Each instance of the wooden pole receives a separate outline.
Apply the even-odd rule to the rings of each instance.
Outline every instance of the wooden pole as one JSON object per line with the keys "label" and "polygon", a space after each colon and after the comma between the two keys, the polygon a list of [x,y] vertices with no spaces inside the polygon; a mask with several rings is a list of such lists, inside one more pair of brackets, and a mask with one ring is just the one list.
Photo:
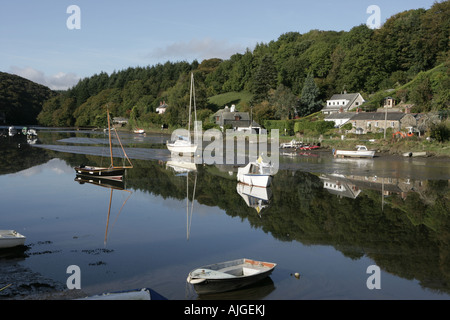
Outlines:
{"label": "wooden pole", "polygon": [[113,161],[112,144],[111,140],[111,136],[110,119],[109,111],[107,108],[107,112],[108,128],[109,142],[110,150],[111,164],[111,168],[114,168]]}

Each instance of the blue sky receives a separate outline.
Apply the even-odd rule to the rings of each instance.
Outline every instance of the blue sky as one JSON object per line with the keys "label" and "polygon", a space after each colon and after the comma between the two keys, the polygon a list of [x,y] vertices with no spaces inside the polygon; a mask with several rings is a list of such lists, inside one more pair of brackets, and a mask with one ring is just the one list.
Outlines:
{"label": "blue sky", "polygon": [[[366,11],[371,4],[380,7],[381,24],[392,15],[409,9],[430,8],[436,0],[345,0],[341,1],[323,0],[271,0],[230,0],[226,1],[206,0],[130,0],[126,1],[104,0],[22,0],[4,1],[0,3],[0,71],[17,74],[55,89],[62,89],[75,85],[79,79],[103,72],[110,73],[130,67],[154,65],[168,61],[190,61],[218,57],[226,60],[231,54],[243,52],[248,48],[252,50],[256,43],[267,43],[278,38],[281,34],[292,31],[305,33],[313,29],[347,31],[355,26],[366,23],[371,14]],[[80,29],[69,29],[66,24],[73,12],[67,13],[67,7],[77,5],[80,9]]]}

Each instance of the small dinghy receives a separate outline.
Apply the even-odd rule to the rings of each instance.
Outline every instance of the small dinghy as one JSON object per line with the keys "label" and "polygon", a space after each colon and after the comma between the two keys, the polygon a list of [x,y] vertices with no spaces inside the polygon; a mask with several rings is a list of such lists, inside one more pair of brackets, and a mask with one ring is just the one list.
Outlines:
{"label": "small dinghy", "polygon": [[0,230],[0,249],[7,248],[11,248],[24,245],[26,238],[25,236],[21,234],[14,230]]}
{"label": "small dinghy", "polygon": [[277,265],[275,263],[258,261],[250,259],[243,258],[235,260],[208,265],[196,269],[190,272],[187,279],[187,282],[193,285],[195,291],[199,294],[205,294],[223,292],[234,290],[253,284],[269,276]]}

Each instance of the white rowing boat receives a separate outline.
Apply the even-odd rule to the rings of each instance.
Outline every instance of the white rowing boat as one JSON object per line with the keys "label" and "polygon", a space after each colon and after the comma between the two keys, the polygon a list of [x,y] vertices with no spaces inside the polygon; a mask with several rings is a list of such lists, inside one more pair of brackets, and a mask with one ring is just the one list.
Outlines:
{"label": "white rowing boat", "polygon": [[239,289],[255,283],[269,276],[275,268],[276,263],[259,261],[245,258],[208,265],[192,270],[188,275],[187,282],[193,285],[195,290],[199,294],[205,294],[223,292]]}

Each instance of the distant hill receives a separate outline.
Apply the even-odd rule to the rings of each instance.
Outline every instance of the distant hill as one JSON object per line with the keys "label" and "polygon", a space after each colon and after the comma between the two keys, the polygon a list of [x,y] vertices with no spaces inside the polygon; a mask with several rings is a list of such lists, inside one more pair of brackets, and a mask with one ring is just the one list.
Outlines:
{"label": "distant hill", "polygon": [[[45,101],[57,94],[49,88],[26,79],[16,75],[0,72],[0,118],[4,114],[6,117],[6,124],[27,125],[36,124],[38,114],[42,111],[42,107]],[[2,120],[0,124],[4,124]]]}

